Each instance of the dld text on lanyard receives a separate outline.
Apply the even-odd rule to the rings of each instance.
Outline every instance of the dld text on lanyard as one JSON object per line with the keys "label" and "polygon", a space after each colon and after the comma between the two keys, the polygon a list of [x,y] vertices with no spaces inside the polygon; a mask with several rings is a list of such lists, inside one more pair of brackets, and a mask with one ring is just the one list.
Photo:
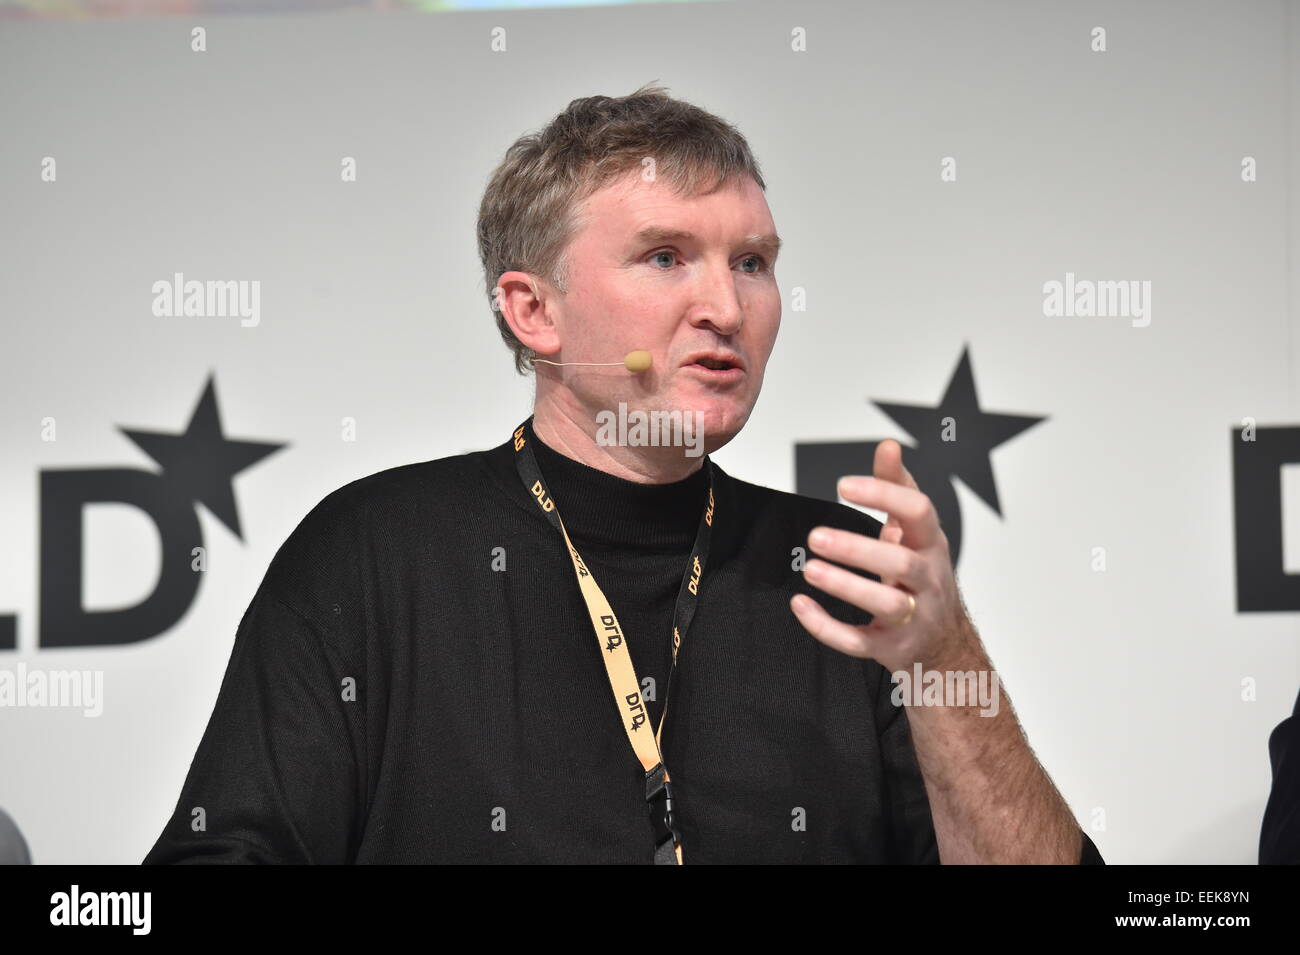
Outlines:
{"label": "dld text on lanyard", "polygon": [[680,588],[674,614],[672,666],[660,721],[654,737],[640,731],[650,721],[623,631],[612,608],[567,534],[555,503],[545,485],[532,448],[527,441],[526,429],[532,422],[531,416],[514,432],[513,441],[518,471],[528,492],[554,526],[560,531],[570,552],[581,593],[586,602],[619,712],[623,715],[626,734],[645,771],[646,797],[656,836],[654,864],[682,864],[681,839],[672,812],[672,793],[669,774],[662,760],[659,742],[666,715],[678,650],[696,610],[699,589],[707,556],[714,517],[713,472],[710,459],[706,456],[704,465],[709,476],[709,496]]}

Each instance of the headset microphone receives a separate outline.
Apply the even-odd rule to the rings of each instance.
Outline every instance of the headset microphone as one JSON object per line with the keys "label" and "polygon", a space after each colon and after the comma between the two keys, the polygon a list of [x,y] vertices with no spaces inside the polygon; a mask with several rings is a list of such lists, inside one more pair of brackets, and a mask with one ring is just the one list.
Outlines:
{"label": "headset microphone", "polygon": [[650,352],[643,350],[635,350],[628,353],[622,362],[597,363],[593,362],[555,362],[533,357],[528,360],[533,363],[540,362],[557,366],[572,365],[606,366],[622,364],[629,372],[640,373],[649,369],[652,364],[652,357]]}

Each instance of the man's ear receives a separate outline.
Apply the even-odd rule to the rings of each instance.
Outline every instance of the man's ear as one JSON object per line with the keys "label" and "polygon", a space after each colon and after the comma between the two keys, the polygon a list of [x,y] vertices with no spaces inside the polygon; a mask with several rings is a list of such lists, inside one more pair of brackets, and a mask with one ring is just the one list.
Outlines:
{"label": "man's ear", "polygon": [[520,342],[537,354],[542,355],[554,354],[560,348],[560,338],[542,290],[533,275],[520,271],[504,272],[498,282],[497,300],[504,319]]}

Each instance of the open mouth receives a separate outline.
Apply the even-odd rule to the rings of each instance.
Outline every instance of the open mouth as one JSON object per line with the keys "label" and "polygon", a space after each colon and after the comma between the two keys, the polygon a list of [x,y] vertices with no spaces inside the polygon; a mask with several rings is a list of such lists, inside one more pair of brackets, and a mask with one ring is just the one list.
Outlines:
{"label": "open mouth", "polygon": [[709,358],[701,358],[693,364],[713,370],[727,370],[736,367],[732,363],[722,360],[717,360]]}

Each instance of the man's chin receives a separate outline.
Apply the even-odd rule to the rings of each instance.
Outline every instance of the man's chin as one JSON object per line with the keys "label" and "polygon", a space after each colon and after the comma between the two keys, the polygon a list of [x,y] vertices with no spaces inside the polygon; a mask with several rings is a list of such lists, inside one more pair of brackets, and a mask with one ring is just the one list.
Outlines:
{"label": "man's chin", "polygon": [[740,431],[749,417],[750,408],[745,405],[723,405],[715,400],[702,408],[702,425],[704,437],[704,444],[709,454],[730,442]]}

